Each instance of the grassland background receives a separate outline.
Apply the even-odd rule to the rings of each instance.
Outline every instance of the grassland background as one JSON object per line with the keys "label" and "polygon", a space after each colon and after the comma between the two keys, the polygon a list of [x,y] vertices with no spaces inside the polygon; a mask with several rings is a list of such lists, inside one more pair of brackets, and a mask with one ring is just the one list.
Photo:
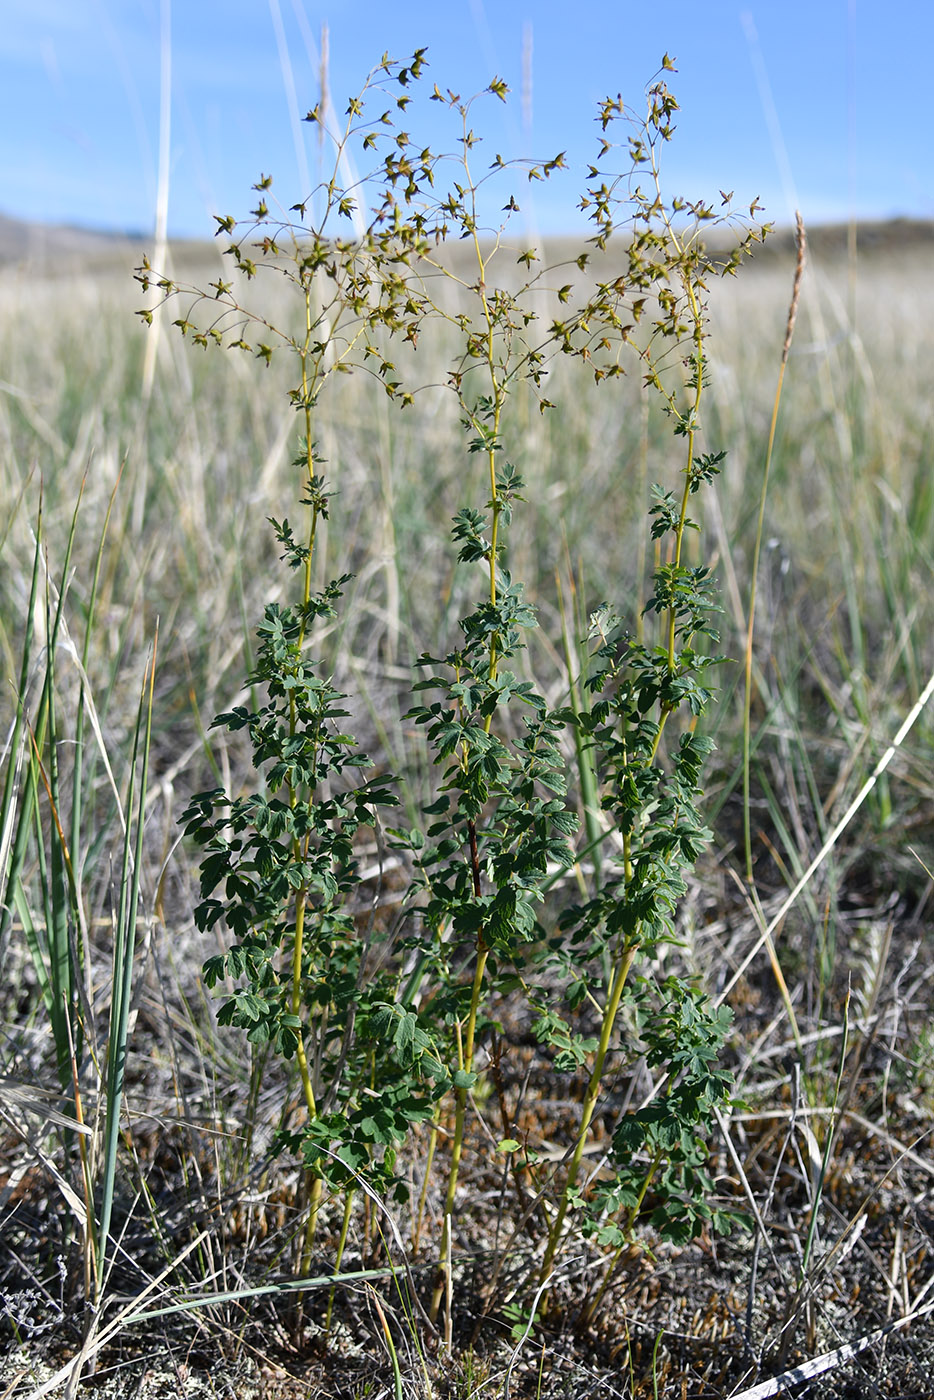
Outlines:
{"label": "grassland background", "polygon": [[[132,315],[141,298],[130,276],[134,249],[53,251],[51,257],[10,259],[0,274],[0,733],[11,724],[39,497],[51,578],[57,582],[73,507],[85,481],[66,612],[78,648],[97,546],[116,481],[87,677],[118,784],[125,770],[141,678],[157,619],[160,636],[129,1106],[141,1173],[167,1174],[154,1140],[176,1141],[172,1120],[234,1131],[246,1080],[239,1045],[214,1029],[197,970],[214,945],[193,931],[194,857],[177,843],[176,821],[188,795],[222,776],[235,790],[249,781],[248,753],[234,740],[205,736],[212,715],[239,699],[256,621],[282,584],[267,516],[294,513],[295,483],[288,465],[297,432],[284,373],[234,353],[202,354],[162,327],[151,395],[143,394],[146,334]],[[934,304],[926,230],[876,230],[849,259],[841,238],[815,239],[786,383],[767,511],[756,649],[753,818],[760,896],[773,908],[872,770],[934,667]],[[412,810],[427,793],[425,753],[403,718],[415,655],[444,646],[477,582],[455,559],[446,528],[455,509],[483,498],[449,397],[427,389],[401,414],[361,375],[342,380],[320,409],[316,433],[335,496],[318,574],[355,573],[341,622],[319,645],[351,702],[358,732],[385,767],[405,775]],[[934,1040],[929,1031],[931,961],[926,916],[934,857],[933,714],[926,713],[782,929],[779,954],[815,1058],[807,1067],[829,1102],[846,988],[872,1021],[855,1074],[852,1103],[864,1113],[879,1099],[890,1138],[924,1142],[934,1118]],[[639,548],[650,483],[674,481],[668,428],[647,406],[636,374],[609,391],[567,366],[549,382],[550,413],[516,397],[504,433],[508,455],[530,483],[511,540],[511,567],[540,609],[542,625],[531,661],[554,702],[565,685],[556,571],[567,595],[572,570],[582,616],[605,598],[634,615],[652,565]],[[711,290],[710,376],[704,449],[730,452],[696,549],[713,557],[722,588],[724,654],[740,658],[758,495],[794,260],[780,239],[757,263]],[[685,917],[696,966],[715,983],[755,940],[755,928],[730,872],[740,870],[740,666],[724,665],[712,726],[719,747],[707,806],[717,837]],[[865,1189],[898,1195],[879,1227],[880,1272],[891,1271],[897,1215],[903,1271],[862,1306],[828,1284],[818,1295],[823,1345],[892,1317],[892,1289],[905,1306],[931,1272],[930,1223],[918,1194],[930,1165],[908,1183],[899,1153],[875,1139],[860,1158],[859,1135],[840,1137],[840,1219]],[[769,1110],[789,1111],[780,1053],[789,1035],[763,954],[745,980],[734,1053],[758,1117],[745,1145],[756,1156]],[[14,934],[0,953],[5,1015],[3,1066],[40,1084],[48,1081],[48,1047],[30,966]],[[94,929],[98,995],[105,1004],[110,890],[119,828],[109,788],[99,768],[79,854]],[[214,1146],[214,1181],[179,1188],[177,1230],[187,1239],[184,1207],[234,1190],[236,1151]],[[12,1208],[6,1236],[24,1258],[50,1200]],[[245,1273],[242,1240],[225,1264],[221,1230],[205,1278]],[[211,251],[187,248],[175,260],[214,275]],[[426,339],[417,352],[426,379],[445,348]],[[204,1148],[185,1139],[198,1171],[206,1175]],[[20,1148],[11,1134],[1,1150],[12,1165]],[[60,666],[65,698],[78,677]],[[801,1225],[800,1201],[781,1228]]]}

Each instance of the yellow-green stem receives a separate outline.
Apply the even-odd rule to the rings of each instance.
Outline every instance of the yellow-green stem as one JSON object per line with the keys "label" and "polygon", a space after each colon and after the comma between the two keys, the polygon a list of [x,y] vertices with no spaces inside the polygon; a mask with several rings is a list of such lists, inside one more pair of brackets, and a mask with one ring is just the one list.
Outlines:
{"label": "yellow-green stem", "polygon": [[[305,308],[306,326],[305,339],[301,357],[302,395],[305,432],[305,446],[306,468],[309,488],[315,484],[316,476],[312,435],[312,421],[310,397],[311,389],[308,374],[308,357],[311,345],[313,326],[310,284],[305,291]],[[306,622],[305,611],[310,600],[312,583],[312,566],[319,509],[312,505],[304,576],[303,599],[303,615],[300,626],[299,651],[304,640]]]}
{"label": "yellow-green stem", "polygon": [[[491,441],[488,454],[492,516],[490,553],[489,557],[490,599],[491,606],[495,607],[497,600],[496,567],[498,547],[498,531],[499,515],[496,473],[495,444],[497,443],[505,394],[504,387],[497,378],[494,351],[494,324],[485,289],[486,263],[477,231],[475,191],[468,164],[465,158],[465,171],[472,196],[472,215],[473,243],[479,271],[478,288],[486,326],[486,353],[491,382],[494,410]],[[490,678],[495,680],[497,667],[496,639],[490,644]],[[487,716],[484,729],[489,733],[492,716]]]}
{"label": "yellow-green stem", "polygon": [[[678,522],[675,533],[674,567],[679,567],[687,519],[687,512],[690,499],[695,436],[703,385],[703,321],[701,309],[690,281],[686,280],[685,284],[694,323],[695,365],[696,382],[694,400],[688,421],[687,438],[687,459]],[[667,626],[667,662],[669,674],[675,671],[676,613],[674,605],[668,609]],[[661,711],[651,756],[653,761],[660,746],[662,737],[671,709],[664,706]]]}
{"label": "yellow-green stem", "polygon": [[[442,1244],[439,1262],[439,1277],[432,1300],[430,1315],[432,1322],[436,1322],[444,1289],[444,1279],[450,1267],[450,1245],[455,1196],[463,1143],[466,1109],[469,1091],[466,1086],[456,1089],[455,1126],[442,1229]],[[472,1073],[476,1024],[488,949],[481,944],[478,952],[463,1050],[459,1057],[459,1067],[466,1075]]]}
{"label": "yellow-green stem", "polygon": [[412,1252],[413,1258],[417,1256],[420,1245],[420,1238],[425,1206],[433,1161],[437,1144],[438,1128],[438,1119],[437,1113],[431,1125],[428,1148],[426,1157],[423,1181],[419,1195],[416,1217],[413,1228],[412,1243]]}
{"label": "yellow-green stem", "polygon": [[[495,607],[497,600],[497,566],[499,522],[499,506],[496,475],[496,449],[505,394],[496,374],[494,350],[494,324],[485,292],[485,261],[474,221],[473,239],[479,270],[478,287],[486,325],[486,349],[492,389],[493,405],[490,444],[487,452],[492,516],[489,558],[489,595],[491,607]],[[456,1089],[455,1125],[442,1228],[442,1241],[439,1260],[439,1275],[432,1300],[430,1315],[432,1322],[436,1321],[450,1268],[453,1213],[463,1142],[468,1092],[466,1086]],[[464,1044],[459,1057],[459,1068],[466,1074],[472,1073],[476,1024],[488,951],[481,936],[478,940],[477,956]],[[479,894],[479,871],[475,831],[471,824],[471,863],[475,891]],[[489,678],[495,680],[498,660],[495,634],[489,648]],[[493,714],[488,714],[483,727],[489,734]],[[468,186],[474,188],[467,168]],[[465,752],[461,758],[466,767],[467,757]]]}
{"label": "yellow-green stem", "polygon": [[577,1180],[590,1126],[602,1088],[603,1069],[625,985],[636,951],[636,942],[630,941],[624,947],[614,975],[602,1021],[601,1032],[592,1072],[583,1104],[581,1124],[556,1216],[551,1228],[540,1277],[541,1284],[545,1284],[550,1277],[569,1205],[570,1196]]}
{"label": "yellow-green stem", "polygon": [[[339,1275],[350,1225],[354,1193],[352,1189],[345,1191],[344,1209],[341,1230],[338,1243],[334,1267],[334,1273]],[[336,1284],[330,1291],[327,1307],[324,1329],[325,1336],[329,1336],[336,1288]]]}
{"label": "yellow-green stem", "polygon": [[[301,1254],[299,1276],[305,1278],[310,1273],[312,1252],[315,1238],[323,1191],[323,1183],[321,1177],[309,1171],[306,1175],[309,1195],[309,1211],[305,1229]],[[299,1293],[299,1300],[305,1295]]]}
{"label": "yellow-green stem", "polygon": [[[305,910],[306,906],[304,890],[299,890],[296,895],[296,915],[293,948],[291,999],[290,1008],[293,1016],[300,1017],[301,1005],[301,989]],[[311,1118],[316,1117],[316,1102],[310,1075],[306,1053],[300,1026],[297,1040],[296,1057],[299,1067],[307,1110]]]}
{"label": "yellow-green stem", "polygon": [[[686,287],[694,323],[695,365],[695,393],[687,428],[687,458],[679,519],[676,531],[674,564],[676,569],[680,564],[691,486],[695,436],[703,386],[703,322],[702,313],[689,279],[686,279]],[[674,672],[676,612],[674,606],[669,609],[668,624],[668,670]]]}
{"label": "yellow-green stem", "polygon": [[[302,995],[302,973],[307,892],[302,885],[295,895],[295,926],[292,953],[290,1010],[292,1015],[301,1021]],[[308,483],[312,487],[316,477],[311,429],[310,389],[307,360],[312,331],[311,297],[310,288],[306,288],[305,298],[306,316],[306,335],[301,360],[303,407],[305,427],[305,454]],[[297,649],[300,656],[305,634],[308,604],[311,596],[312,566],[318,516],[318,508],[312,505],[304,573],[303,604]],[[304,1025],[300,1023],[297,1033],[296,1055],[307,1112],[310,1119],[317,1117],[316,1101],[304,1043]],[[316,1230],[322,1183],[320,1177],[312,1176],[310,1180],[310,1206],[301,1265],[303,1274],[310,1266],[311,1250]],[[302,861],[307,852],[307,839],[304,846],[296,837],[293,843],[293,854],[297,863]],[[290,735],[294,736],[296,723],[294,699],[290,696]],[[299,798],[294,786],[288,782],[289,805],[294,808]]]}
{"label": "yellow-green stem", "polygon": [[641,1211],[642,1205],[662,1159],[662,1151],[657,1151],[644,1178],[636,1201],[628,1213],[626,1223],[622,1230],[623,1238],[613,1254],[595,1298],[586,1307],[582,1315],[582,1321],[589,1323],[596,1315],[606,1290],[614,1275],[623,1252],[630,1246],[632,1230]]}
{"label": "yellow-green stem", "polygon": [[[496,575],[498,548],[499,517],[500,513],[496,479],[495,443],[498,439],[503,400],[501,388],[497,381],[492,360],[492,324],[489,326],[489,349],[491,376],[493,383],[495,407],[492,428],[492,443],[488,452],[488,460],[492,511],[491,540],[489,560],[489,592],[491,606],[495,608],[497,600],[497,586]],[[496,679],[498,659],[495,633],[490,644],[489,676],[492,681]],[[485,722],[486,733],[490,731],[493,715],[488,715]],[[486,311],[486,302],[484,297],[484,308]]]}

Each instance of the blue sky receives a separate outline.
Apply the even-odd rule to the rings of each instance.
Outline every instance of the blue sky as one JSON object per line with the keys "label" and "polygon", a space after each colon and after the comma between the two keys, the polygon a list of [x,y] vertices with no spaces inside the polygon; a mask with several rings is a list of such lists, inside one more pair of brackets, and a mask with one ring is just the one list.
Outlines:
{"label": "blue sky", "polygon": [[[531,0],[209,0],[5,0],[0,40],[0,212],[16,217],[147,232],[153,229],[159,164],[161,34],[170,33],[169,231],[179,236],[209,236],[212,212],[244,214],[259,172],[271,172],[286,204],[300,197],[302,159],[314,178],[318,157],[313,130],[300,126],[301,154],[290,115],[289,72],[301,114],[317,101],[321,29],[328,25],[330,86],[339,110],[385,50],[398,59],[427,44],[431,83],[470,95],[500,75],[513,91],[506,109],[493,101],[478,121],[492,154],[550,156],[564,148],[578,165],[595,154],[597,101],[618,91],[635,107],[666,50],[679,70],[669,81],[681,105],[678,134],[665,159],[668,186],[690,197],[714,197],[720,188],[734,189],[740,203],[760,196],[770,218],[787,223],[797,201],[808,222],[898,216],[934,218],[934,128],[927,73],[934,46],[934,2],[925,0],[677,0],[576,4]],[[535,221],[544,233],[581,227],[574,207],[579,181],[570,177],[536,192]],[[438,104],[426,104],[408,123],[428,141],[437,139]],[[531,41],[531,102],[523,106],[523,47]]]}

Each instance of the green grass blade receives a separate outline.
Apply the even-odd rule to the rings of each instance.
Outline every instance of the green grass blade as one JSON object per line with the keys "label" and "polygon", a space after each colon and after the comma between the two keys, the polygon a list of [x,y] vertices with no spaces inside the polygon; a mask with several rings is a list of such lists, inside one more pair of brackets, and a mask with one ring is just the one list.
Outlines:
{"label": "green grass blade", "polygon": [[56,650],[50,645],[47,662],[47,722],[48,763],[47,772],[43,773],[40,753],[34,755],[36,769],[42,775],[51,816],[48,833],[49,847],[45,890],[47,947],[53,1005],[52,1020],[58,1074],[62,1089],[67,1092],[72,1080],[71,1053],[80,1054],[79,1032],[80,1025],[75,1015],[74,969],[69,938],[69,925],[72,913],[70,882],[66,872],[68,856],[59,817],[61,811],[58,755],[60,741],[56,700]]}
{"label": "green grass blade", "polygon": [[86,775],[84,759],[87,693],[86,684],[106,538],[122,473],[122,468],[110,496],[99,538],[87,608],[81,659],[79,692],[76,706],[71,804],[71,834],[70,845],[75,867],[75,880],[80,887],[81,869],[79,854],[81,846],[85,782],[93,783],[93,767]]}
{"label": "green grass blade", "polygon": [[[124,835],[119,892],[119,906],[114,936],[112,995],[108,1043],[102,1197],[98,1241],[99,1255],[102,1265],[105,1257],[112,1215],[120,1119],[126,1062],[128,1017],[131,997],[136,921],[139,901],[145,807],[151,737],[156,645],[155,640],[140,695],[130,766],[126,806],[128,817]],[[140,764],[135,847],[131,850],[133,832],[129,818],[135,800],[137,760]]]}
{"label": "green grass blade", "polygon": [[[48,734],[50,758],[49,794],[54,817],[57,813],[57,769],[54,697],[55,652],[62,624],[67,581],[75,539],[83,486],[72,515],[61,576],[63,580],[53,611],[48,567],[46,563],[46,658],[45,673],[34,725],[31,732],[30,780],[23,785],[18,821],[7,865],[4,905],[0,921],[0,946],[8,931],[12,910],[10,892],[14,895],[13,904],[23,902],[15,897],[20,887],[31,831],[35,825],[42,897],[45,908],[45,953],[49,966],[48,986],[52,1002],[46,997],[55,1043],[57,1065],[63,1089],[69,1085],[73,1038],[62,1018],[72,1005],[73,978],[68,933],[69,908],[64,868],[59,861],[64,852],[52,837],[51,868],[45,857],[45,841],[39,816],[38,789],[42,755]],[[33,622],[42,549],[42,510],[40,502],[27,634],[24,649],[17,720],[21,730],[25,722],[25,697],[33,635]],[[7,787],[12,792],[9,769],[4,794],[5,832],[12,818],[12,797],[7,811]]]}
{"label": "green grass blade", "polygon": [[[22,747],[25,723],[25,703],[32,661],[32,648],[34,633],[34,616],[40,570],[42,530],[42,509],[40,501],[29,597],[25,625],[14,724],[9,746],[6,772],[4,776],[3,795],[0,804],[0,873],[3,879],[3,888],[6,893],[12,841],[13,816],[17,781],[21,766]],[[6,897],[4,897],[4,918],[6,914]],[[4,930],[0,929],[0,940]]]}
{"label": "green grass blade", "polygon": [[21,810],[19,823],[16,819],[17,782],[22,770],[26,721],[26,699],[32,662],[35,608],[37,600],[42,548],[42,503],[40,498],[36,529],[34,556],[17,694],[15,719],[8,754],[0,816],[0,873],[3,895],[0,917],[0,950],[9,931],[13,905],[23,863],[28,826],[28,818],[24,827]]}

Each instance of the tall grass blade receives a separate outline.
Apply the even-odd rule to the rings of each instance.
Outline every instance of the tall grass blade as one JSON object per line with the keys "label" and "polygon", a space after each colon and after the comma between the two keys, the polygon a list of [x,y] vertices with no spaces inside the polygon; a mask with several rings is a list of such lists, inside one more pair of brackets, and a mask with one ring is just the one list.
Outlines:
{"label": "tall grass blade", "polygon": [[93,784],[95,762],[90,771],[85,768],[85,728],[89,698],[87,678],[106,538],[123,470],[122,465],[109,499],[100,535],[87,606],[84,637],[79,672],[79,691],[76,705],[71,800],[71,830],[70,841],[77,908],[82,909],[82,860],[80,855],[82,839],[82,823],[84,815],[84,795],[87,786]]}
{"label": "tall grass blade", "polygon": [[26,701],[32,664],[35,607],[38,595],[42,542],[42,503],[40,497],[28,607],[26,615],[14,722],[7,748],[7,763],[0,806],[0,889],[2,896],[0,903],[0,962],[2,962],[5,941],[10,925],[11,903],[18,880],[13,878],[14,866],[13,859],[17,785],[21,777],[26,723]]}
{"label": "tall grass blade", "polygon": [[131,996],[136,924],[139,902],[145,808],[151,736],[154,681],[157,644],[156,636],[141,689],[129,773],[126,808],[129,817],[134,800],[138,759],[139,774],[135,847],[132,838],[132,825],[128,819],[124,835],[119,892],[119,904],[114,936],[111,1013],[109,1023],[101,1211],[98,1235],[98,1251],[101,1266],[98,1281],[99,1290],[104,1280],[104,1265],[112,1217],[121,1109],[126,1064],[128,1021]]}
{"label": "tall grass blade", "polygon": [[[0,947],[8,933],[14,904],[22,916],[30,901],[21,881],[31,834],[35,834],[39,885],[44,927],[41,933],[33,917],[22,922],[39,975],[40,987],[49,1016],[61,1088],[67,1092],[72,1084],[72,1051],[82,1043],[75,998],[76,986],[69,923],[77,918],[74,886],[59,816],[58,749],[62,736],[58,733],[55,702],[56,650],[64,620],[64,604],[84,485],[83,481],[71,519],[58,593],[53,607],[48,562],[45,566],[46,580],[45,607],[46,625],[45,672],[34,724],[30,727],[25,706],[28,679],[24,679],[17,705],[17,725],[29,727],[31,750],[7,865],[4,905],[0,919]],[[22,677],[28,678],[32,650],[37,583],[36,565],[42,558],[41,508],[40,504],[30,612],[23,648]],[[39,799],[40,778],[48,798],[52,825],[49,835],[51,846],[47,853]],[[4,794],[4,831],[11,830],[13,793],[9,769]],[[43,767],[43,754],[48,749],[48,772]]]}
{"label": "tall grass blade", "polygon": [[750,579],[750,594],[744,662],[745,678],[743,726],[743,800],[745,861],[747,882],[752,886],[753,876],[750,805],[750,747],[753,649],[758,575],[769,479],[785,372],[794,332],[806,255],[806,236],[804,223],[800,212],[796,212],[796,237],[797,253],[792,296],[789,308],[778,379],[772,412],[763,478],[761,487]]}
{"label": "tall grass blade", "polygon": [[[46,929],[52,1002],[52,1021],[59,1079],[64,1092],[72,1082],[72,1049],[80,1059],[81,1029],[75,1015],[75,974],[69,937],[69,927],[72,915],[71,896],[66,868],[69,862],[60,821],[59,746],[62,737],[59,733],[56,700],[57,655],[55,647],[50,645],[47,658],[47,726],[48,730],[47,771],[43,771],[41,753],[34,752],[34,769],[42,778],[50,811],[49,844],[46,895]],[[38,804],[36,804],[37,836],[41,844],[42,837]],[[51,610],[47,592],[47,616]]]}

